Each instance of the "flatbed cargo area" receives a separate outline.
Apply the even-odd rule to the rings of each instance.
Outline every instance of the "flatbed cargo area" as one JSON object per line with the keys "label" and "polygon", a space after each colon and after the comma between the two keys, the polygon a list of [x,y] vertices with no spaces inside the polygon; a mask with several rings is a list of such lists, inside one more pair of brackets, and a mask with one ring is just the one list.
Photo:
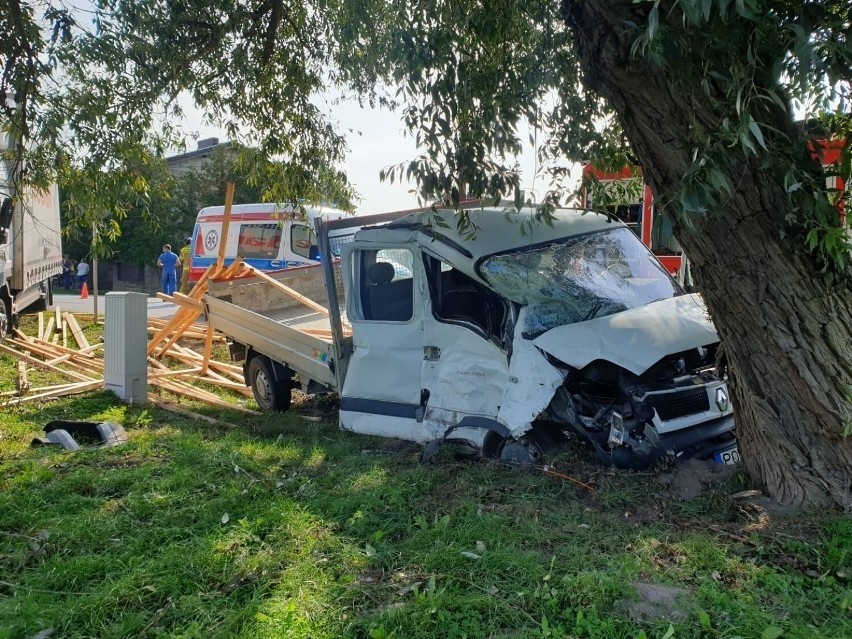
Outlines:
{"label": "flatbed cargo area", "polygon": [[209,291],[205,299],[208,309],[208,318],[211,326],[229,336],[232,341],[290,368],[299,373],[303,387],[310,383],[332,390],[337,390],[337,379],[335,373],[335,352],[351,349],[351,337],[344,335],[342,344],[336,350],[332,332],[332,324],[328,315],[308,307],[283,288],[319,304],[328,303],[321,267],[308,267],[269,274],[281,287],[258,276],[210,283]]}

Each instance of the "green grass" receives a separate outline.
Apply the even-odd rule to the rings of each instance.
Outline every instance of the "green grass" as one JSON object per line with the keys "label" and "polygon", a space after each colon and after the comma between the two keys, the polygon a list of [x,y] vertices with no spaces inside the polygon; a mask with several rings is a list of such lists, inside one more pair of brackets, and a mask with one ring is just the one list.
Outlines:
{"label": "green grass", "polygon": [[[852,520],[825,512],[781,520],[739,505],[727,495],[743,487],[740,480],[691,502],[678,502],[649,474],[616,473],[567,458],[560,461],[562,471],[595,485],[594,493],[555,477],[457,458],[446,448],[432,467],[419,465],[417,447],[340,432],[331,421],[306,421],[303,412],[330,414],[332,403],[319,400],[284,415],[249,416],[225,410],[202,409],[233,427],[216,428],[156,409],[122,406],[107,393],[92,393],[35,406],[26,405],[0,412],[0,638],[29,637],[52,627],[57,637],[424,638],[551,637],[852,638]],[[59,418],[120,421],[127,428],[131,441],[122,447],[66,453],[28,445],[48,420]],[[623,606],[637,580],[679,586],[690,592],[679,621],[632,621]],[[0,379],[10,366],[0,361]]]}

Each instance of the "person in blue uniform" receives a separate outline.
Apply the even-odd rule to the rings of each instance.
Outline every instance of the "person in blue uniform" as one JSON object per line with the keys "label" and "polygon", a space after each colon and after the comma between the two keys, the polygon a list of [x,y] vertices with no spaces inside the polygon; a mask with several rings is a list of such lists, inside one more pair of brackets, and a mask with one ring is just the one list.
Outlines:
{"label": "person in blue uniform", "polygon": [[171,251],[171,247],[168,243],[163,246],[163,252],[158,259],[157,265],[162,268],[162,292],[170,296],[174,294],[176,288],[177,274],[177,269],[180,265],[180,261],[177,255]]}

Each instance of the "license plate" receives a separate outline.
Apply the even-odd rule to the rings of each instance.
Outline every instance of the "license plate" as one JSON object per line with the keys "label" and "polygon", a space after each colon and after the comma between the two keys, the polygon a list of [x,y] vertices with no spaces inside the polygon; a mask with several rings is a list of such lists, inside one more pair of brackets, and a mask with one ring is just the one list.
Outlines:
{"label": "license plate", "polygon": [[733,448],[727,450],[714,453],[714,461],[719,464],[730,465],[738,464],[740,461],[740,456],[737,448]]}

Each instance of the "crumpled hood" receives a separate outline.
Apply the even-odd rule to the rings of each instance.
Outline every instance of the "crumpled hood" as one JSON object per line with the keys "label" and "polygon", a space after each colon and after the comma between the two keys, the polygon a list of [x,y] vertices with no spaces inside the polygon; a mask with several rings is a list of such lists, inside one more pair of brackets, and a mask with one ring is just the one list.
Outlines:
{"label": "crumpled hood", "polygon": [[717,343],[718,336],[713,324],[709,321],[703,301],[697,293],[663,300],[641,307],[583,322],[556,327],[532,340],[535,345],[566,364],[579,369],[598,359],[610,361],[639,376],[665,356],[701,346]]}

